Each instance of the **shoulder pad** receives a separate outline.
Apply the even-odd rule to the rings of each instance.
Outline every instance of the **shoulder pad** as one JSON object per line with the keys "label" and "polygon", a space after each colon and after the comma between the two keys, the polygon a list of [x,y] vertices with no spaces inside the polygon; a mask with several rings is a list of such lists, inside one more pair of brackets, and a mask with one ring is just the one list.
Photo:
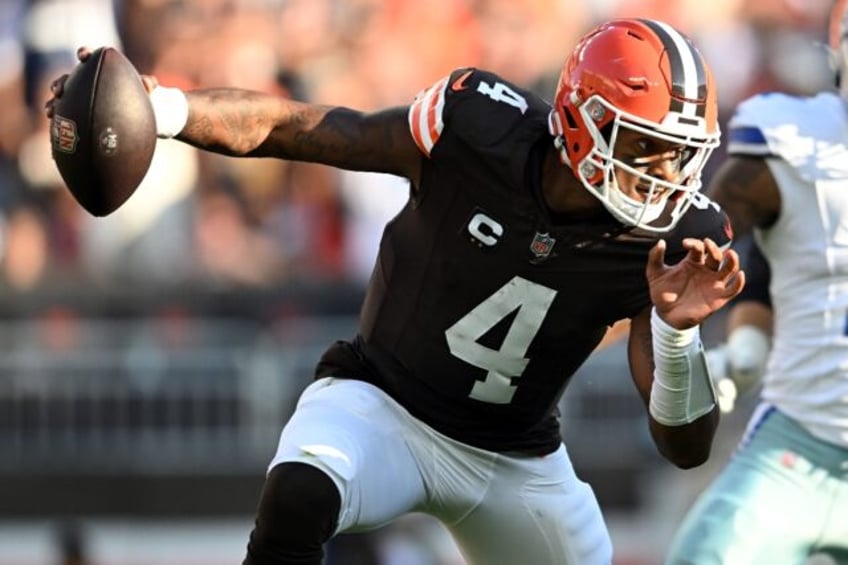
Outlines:
{"label": "shoulder pad", "polygon": [[729,123],[728,154],[741,155],[779,158],[786,161],[805,179],[848,177],[848,151],[845,146],[848,135],[848,124],[843,100],[834,93],[826,92],[813,97],[800,97],[777,93],[761,94],[748,99],[739,105]]}
{"label": "shoulder pad", "polygon": [[468,67],[455,70],[418,95],[409,108],[408,118],[411,133],[420,150],[429,157],[440,139],[448,131],[472,144],[489,144],[503,137],[533,107],[546,105],[536,96],[511,84],[492,73],[474,68]]}

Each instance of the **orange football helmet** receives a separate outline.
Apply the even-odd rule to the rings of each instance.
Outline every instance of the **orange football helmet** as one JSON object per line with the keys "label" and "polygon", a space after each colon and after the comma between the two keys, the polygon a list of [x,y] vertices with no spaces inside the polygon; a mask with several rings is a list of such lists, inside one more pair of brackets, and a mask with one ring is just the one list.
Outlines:
{"label": "orange football helmet", "polygon": [[[549,124],[562,160],[619,221],[655,232],[666,232],[673,228],[691,204],[701,186],[701,174],[708,157],[719,144],[720,130],[718,123],[717,94],[710,69],[690,40],[668,24],[648,19],[620,19],[602,24],[583,37],[565,63],[560,76]],[[676,182],[668,182],[643,173],[614,157],[617,137],[622,127],[684,146],[686,158]],[[637,176],[652,189],[644,202],[627,197],[618,187],[615,175],[616,168]],[[667,221],[658,222],[670,199],[674,203]],[[662,198],[653,203],[654,191],[662,192]]]}

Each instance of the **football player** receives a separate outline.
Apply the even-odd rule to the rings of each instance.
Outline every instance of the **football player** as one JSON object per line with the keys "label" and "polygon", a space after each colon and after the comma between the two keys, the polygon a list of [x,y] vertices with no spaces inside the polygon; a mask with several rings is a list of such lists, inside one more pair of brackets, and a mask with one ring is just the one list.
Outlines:
{"label": "football player", "polygon": [[[323,543],[336,533],[373,529],[411,511],[427,512],[447,525],[470,564],[609,564],[611,542],[592,488],[576,476],[559,433],[556,406],[571,376],[617,320],[632,318],[629,354],[632,377],[650,416],[650,429],[659,451],[679,468],[695,467],[708,459],[718,416],[699,337],[699,324],[742,290],[744,280],[725,215],[699,192],[701,170],[719,141],[715,85],[706,62],[690,41],[665,22],[631,19],[602,24],[582,38],[564,65],[553,105],[486,70],[461,67],[426,89],[408,106],[365,114],[348,108],[318,106],[230,88],[184,92],[159,86],[147,76],[159,133],[210,151],[234,156],[269,157],[317,162],[347,169],[388,173],[409,178],[409,202],[385,229],[355,338],[333,344],[318,363],[315,382],[304,391],[269,467],[245,564],[319,564]],[[62,77],[54,85],[55,96],[62,96]]]}
{"label": "football player", "polygon": [[[668,558],[668,564],[801,564],[813,553],[827,554],[837,563],[848,563],[848,147],[846,60],[848,53],[848,0],[839,0],[831,13],[830,44],[840,92],[823,92],[811,97],[795,97],[777,93],[761,94],[741,103],[730,123],[729,157],[711,184],[710,193],[727,211],[739,232],[751,228],[771,271],[770,296],[774,316],[772,346],[768,354],[769,310],[767,300],[742,316],[733,311],[735,349],[748,356],[728,355],[728,374],[749,386],[759,367],[766,365],[759,405],[751,417],[748,429],[732,458],[691,509],[675,539]],[[737,367],[740,357],[747,357],[748,374]]]}

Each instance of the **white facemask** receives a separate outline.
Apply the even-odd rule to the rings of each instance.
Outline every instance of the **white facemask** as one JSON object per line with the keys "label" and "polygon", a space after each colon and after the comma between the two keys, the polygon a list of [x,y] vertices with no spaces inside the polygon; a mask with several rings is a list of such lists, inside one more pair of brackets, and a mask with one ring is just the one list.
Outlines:
{"label": "white facemask", "polygon": [[617,219],[622,220],[629,224],[635,224],[639,225],[653,222],[661,215],[666,205],[668,196],[663,197],[659,202],[646,204],[626,196],[621,190],[616,187],[612,187],[609,191],[607,201],[604,201],[606,207]]}

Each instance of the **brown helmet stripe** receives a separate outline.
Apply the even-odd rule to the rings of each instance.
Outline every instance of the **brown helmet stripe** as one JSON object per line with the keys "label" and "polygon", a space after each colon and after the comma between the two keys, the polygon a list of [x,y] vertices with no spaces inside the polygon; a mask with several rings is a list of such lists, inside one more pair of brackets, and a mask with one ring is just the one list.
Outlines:
{"label": "brown helmet stripe", "polygon": [[655,33],[662,43],[667,53],[671,72],[672,99],[670,110],[684,114],[695,115],[701,117],[705,116],[706,110],[705,100],[707,93],[707,72],[702,58],[689,39],[667,24],[653,20],[645,19],[639,19]]}

